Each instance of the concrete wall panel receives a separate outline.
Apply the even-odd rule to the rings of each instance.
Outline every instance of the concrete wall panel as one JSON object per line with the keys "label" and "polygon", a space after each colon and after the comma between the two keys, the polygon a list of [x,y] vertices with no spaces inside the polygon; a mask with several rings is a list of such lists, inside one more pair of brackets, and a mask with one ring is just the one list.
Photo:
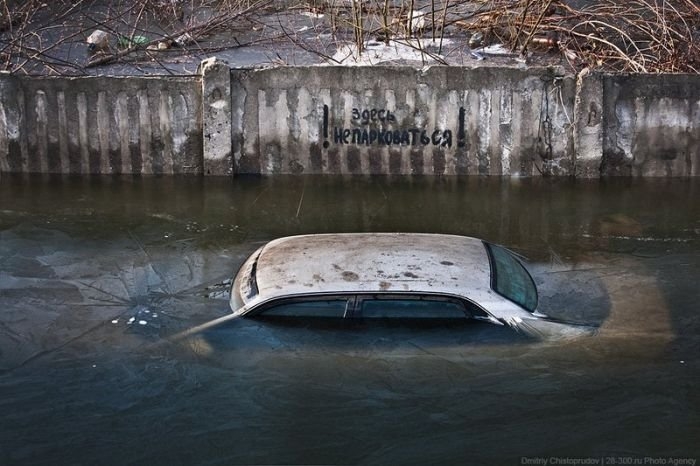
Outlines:
{"label": "concrete wall panel", "polygon": [[700,106],[700,75],[612,75],[603,77],[604,131],[601,175],[664,176],[668,177],[697,176],[700,162],[700,116],[697,111]]}
{"label": "concrete wall panel", "polygon": [[[258,70],[232,70],[232,99],[246,102],[244,111],[233,131],[238,173],[275,174],[284,173],[401,174],[452,175],[464,174],[513,175],[549,174],[567,174],[572,168],[572,123],[575,84],[573,77],[560,74],[551,69],[516,70],[512,69],[434,67],[423,71],[405,67],[296,67]],[[519,110],[527,119],[520,118]]]}
{"label": "concrete wall panel", "polygon": [[23,77],[0,73],[0,172],[31,172],[73,174],[306,174],[481,175],[597,177],[602,176],[700,176],[700,75],[609,75],[584,71],[573,77],[556,68],[434,67],[422,70],[405,67],[288,67],[252,70],[231,70],[225,62],[212,58],[202,63],[201,77]]}
{"label": "concrete wall panel", "polygon": [[202,173],[202,132],[201,87],[197,78],[183,78],[165,77],[153,78],[131,77],[127,78],[95,77],[79,78],[23,77],[1,75],[0,83],[0,170],[8,172],[72,173],[77,174],[157,174]]}

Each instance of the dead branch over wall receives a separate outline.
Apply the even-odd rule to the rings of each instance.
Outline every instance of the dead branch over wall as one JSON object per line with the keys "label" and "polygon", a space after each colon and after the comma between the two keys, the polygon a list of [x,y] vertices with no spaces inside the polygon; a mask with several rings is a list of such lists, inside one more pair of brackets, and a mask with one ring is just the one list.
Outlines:
{"label": "dead branch over wall", "polygon": [[691,0],[637,0],[623,1],[605,0],[593,2],[591,6],[576,9],[560,1],[546,0],[529,0],[513,1],[495,0],[487,2],[469,21],[460,21],[460,25],[472,31],[483,31],[506,44],[515,52],[523,53],[534,47],[558,48],[573,66],[584,66],[612,71],[639,72],[687,72],[700,73],[700,8]]}

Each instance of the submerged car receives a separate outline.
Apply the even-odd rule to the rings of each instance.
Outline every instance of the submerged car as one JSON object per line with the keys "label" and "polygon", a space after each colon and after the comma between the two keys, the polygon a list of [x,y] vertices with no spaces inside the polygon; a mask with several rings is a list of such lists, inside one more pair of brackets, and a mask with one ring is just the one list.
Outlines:
{"label": "submerged car", "polygon": [[500,325],[508,325],[527,334],[540,336],[551,331],[551,326],[562,325],[537,311],[538,297],[535,282],[519,257],[508,249],[476,238],[452,235],[404,233],[348,233],[344,234],[319,234],[283,237],[263,245],[246,260],[233,280],[230,303],[234,316],[268,316],[340,318],[477,319]]}

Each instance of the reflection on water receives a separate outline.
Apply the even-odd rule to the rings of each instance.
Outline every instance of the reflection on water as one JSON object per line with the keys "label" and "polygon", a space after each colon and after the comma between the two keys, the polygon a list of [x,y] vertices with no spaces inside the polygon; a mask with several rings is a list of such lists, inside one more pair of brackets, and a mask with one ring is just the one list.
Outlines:
{"label": "reflection on water", "polygon": [[[0,464],[502,464],[520,464],[524,456],[697,457],[700,420],[697,390],[700,317],[696,281],[700,273],[700,205],[696,180],[613,180],[592,182],[545,180],[291,177],[219,179],[159,178],[21,178],[4,176],[0,181],[0,359]],[[465,234],[507,245],[529,258],[540,291],[541,309],[554,316],[600,325],[599,335],[585,339],[537,342],[498,327],[476,322],[457,326],[398,323],[329,323],[235,320],[176,343],[167,337],[228,313],[227,300],[219,291],[245,257],[262,242],[287,234],[352,231],[407,231]]]}

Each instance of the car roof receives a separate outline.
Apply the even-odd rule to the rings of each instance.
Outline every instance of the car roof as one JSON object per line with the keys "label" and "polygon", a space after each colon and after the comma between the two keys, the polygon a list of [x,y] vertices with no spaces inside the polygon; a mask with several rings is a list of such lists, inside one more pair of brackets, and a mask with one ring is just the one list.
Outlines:
{"label": "car roof", "polygon": [[285,237],[271,241],[262,248],[256,264],[256,282],[260,299],[264,300],[285,296],[318,293],[335,293],[340,294],[381,292],[456,295],[477,299],[485,293],[490,294],[490,268],[488,255],[482,240],[463,236],[413,233],[347,233],[343,234],[322,234]]}

